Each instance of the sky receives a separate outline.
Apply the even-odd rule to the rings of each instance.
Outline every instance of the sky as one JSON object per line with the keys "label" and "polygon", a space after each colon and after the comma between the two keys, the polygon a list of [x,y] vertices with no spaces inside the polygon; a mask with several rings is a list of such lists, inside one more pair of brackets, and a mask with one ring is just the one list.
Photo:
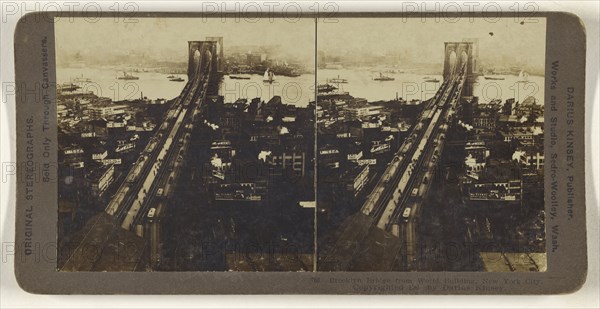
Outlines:
{"label": "sky", "polygon": [[138,18],[136,23],[126,23],[121,20],[117,22],[112,18],[103,18],[96,22],[89,22],[82,18],[69,19],[61,18],[56,23],[55,29],[57,54],[63,52],[87,54],[98,56],[142,51],[150,55],[171,60],[187,60],[187,41],[198,40],[204,40],[208,36],[224,36],[224,51],[227,52],[228,46],[267,45],[279,45],[284,52],[301,60],[313,62],[314,54],[315,28],[313,19],[302,19],[292,22],[281,19],[272,19],[264,18],[254,22],[242,18],[237,22],[231,17],[224,22],[219,18]]}
{"label": "sky", "polygon": [[[114,18],[104,18],[96,22],[89,22],[82,18],[71,20],[64,18],[56,22],[56,38],[57,54],[79,52],[83,55],[92,55],[96,57],[119,54],[144,53],[154,58],[173,61],[186,59],[188,40],[202,40],[207,36],[223,36],[225,54],[230,46],[263,45],[279,46],[283,53],[312,64],[314,58],[315,24],[313,19],[308,18],[292,22],[281,19],[262,18],[255,22],[242,19],[238,21],[229,17],[224,23],[220,18],[138,18],[136,23],[115,22]],[[318,50],[328,55],[383,55],[391,53],[400,53],[410,60],[434,63],[442,62],[444,41],[461,41],[466,38],[479,38],[480,60],[501,64],[503,60],[510,59],[543,70],[545,63],[546,22],[544,18],[537,18],[538,23],[520,24],[512,18],[504,18],[492,23],[481,18],[474,19],[462,18],[457,22],[429,19],[424,21],[419,18],[340,18],[334,23],[318,23]]]}
{"label": "sky", "polygon": [[378,55],[383,55],[390,52],[399,52],[414,60],[423,59],[439,62],[443,61],[444,42],[453,41],[462,41],[466,38],[478,38],[480,59],[498,63],[505,59],[514,59],[543,70],[545,63],[546,22],[544,18],[537,18],[538,23],[527,23],[522,25],[513,18],[503,18],[495,22],[489,22],[481,18],[470,20],[466,16],[453,23],[441,18],[438,23],[433,19],[428,19],[423,22],[421,18],[409,18],[404,20],[400,18],[363,18],[339,19],[337,23],[318,23],[318,49],[328,54],[362,54],[366,52]]}

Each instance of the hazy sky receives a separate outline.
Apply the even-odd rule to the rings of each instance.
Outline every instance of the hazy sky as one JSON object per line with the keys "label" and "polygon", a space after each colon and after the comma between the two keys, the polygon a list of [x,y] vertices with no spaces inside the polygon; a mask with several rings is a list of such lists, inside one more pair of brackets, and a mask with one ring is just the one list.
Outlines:
{"label": "hazy sky", "polygon": [[[296,22],[289,22],[282,19],[271,20],[264,18],[254,23],[242,19],[237,23],[233,18],[224,22],[219,18],[138,18],[138,23],[115,22],[114,18],[106,18],[94,23],[79,18],[74,21],[64,18],[56,22],[56,38],[57,54],[64,52],[98,56],[133,53],[145,53],[153,58],[175,61],[186,61],[187,40],[204,40],[206,36],[223,36],[225,52],[229,46],[262,45],[277,45],[282,52],[312,64],[314,57],[315,24],[313,19],[302,19]],[[545,49],[546,27],[545,19],[539,18],[539,23],[521,25],[512,18],[506,18],[494,23],[477,18],[472,22],[466,17],[455,23],[430,19],[424,22],[419,18],[410,19],[392,18],[339,18],[337,23],[318,23],[318,49],[329,55],[341,55],[364,54],[383,55],[391,53],[399,53],[414,61],[437,63],[442,61],[444,41],[461,41],[465,38],[478,38],[481,61],[498,62],[503,59],[513,59],[532,67],[543,69],[545,62]]]}
{"label": "hazy sky", "polygon": [[64,51],[74,52],[79,51],[83,54],[103,55],[121,52],[146,52],[151,55],[155,55],[166,60],[179,60],[186,61],[187,51],[187,41],[196,40],[203,40],[208,36],[223,36],[225,53],[228,46],[263,45],[279,45],[284,53],[313,63],[314,55],[315,26],[313,19],[304,19],[294,22],[289,22],[282,19],[271,21],[267,18],[261,19],[254,23],[241,19],[238,23],[232,17],[224,22],[219,18],[138,18],[138,23],[115,22],[113,18],[106,18],[94,23],[89,22],[82,18],[71,21],[66,18],[61,18],[55,25],[57,53]]}
{"label": "hazy sky", "polygon": [[451,41],[461,41],[465,38],[479,38],[480,58],[495,61],[508,57],[522,61],[534,67],[543,68],[545,64],[545,50],[546,28],[545,19],[539,17],[539,23],[522,25],[513,18],[504,18],[494,23],[488,22],[481,18],[470,21],[466,17],[453,24],[442,19],[438,23],[433,19],[428,19],[424,22],[419,18],[408,19],[404,21],[400,18],[363,18],[341,19],[336,23],[318,23],[318,48],[328,54],[335,53],[359,53],[367,51],[376,55],[383,55],[389,52],[399,51],[413,59],[424,59],[423,62],[441,62],[443,58],[444,42]]}

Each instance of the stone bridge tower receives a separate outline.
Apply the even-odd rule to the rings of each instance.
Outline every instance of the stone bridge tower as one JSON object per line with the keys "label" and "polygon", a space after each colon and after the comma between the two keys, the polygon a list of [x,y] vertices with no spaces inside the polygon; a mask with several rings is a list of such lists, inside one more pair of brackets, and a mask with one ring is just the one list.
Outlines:
{"label": "stone bridge tower", "polygon": [[478,47],[476,42],[465,41],[463,42],[445,42],[445,48],[444,65],[443,76],[445,80],[457,72],[462,65],[466,63],[466,78],[465,85],[463,89],[463,96],[473,96],[473,85],[475,81],[477,69],[477,61]]}
{"label": "stone bridge tower", "polygon": [[223,37],[206,37],[206,41],[216,42],[216,52],[218,65],[217,66],[217,70],[219,73],[223,73],[224,69],[224,64],[223,41]]}
{"label": "stone bridge tower", "polygon": [[199,65],[204,69],[208,64],[208,59],[212,59],[211,65],[213,74],[217,72],[222,58],[218,58],[217,41],[188,41],[189,50],[188,69],[187,73],[188,75],[188,79],[191,80],[195,77],[196,71]]}

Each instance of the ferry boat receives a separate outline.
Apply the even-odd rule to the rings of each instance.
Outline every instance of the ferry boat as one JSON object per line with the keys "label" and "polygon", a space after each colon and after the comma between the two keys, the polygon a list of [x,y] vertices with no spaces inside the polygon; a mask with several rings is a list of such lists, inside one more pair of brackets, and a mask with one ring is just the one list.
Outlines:
{"label": "ferry boat", "polygon": [[81,88],[80,86],[73,83],[63,83],[63,84],[57,86],[59,92],[73,92]]}
{"label": "ferry boat", "polygon": [[169,81],[180,82],[184,81],[184,79],[180,77],[173,77],[175,78],[170,78]]}
{"label": "ferry boat", "polygon": [[251,78],[247,76],[231,75],[228,77],[231,79],[244,80],[248,80]]}
{"label": "ferry boat", "polygon": [[322,84],[317,86],[317,92],[320,93],[324,93],[331,92],[337,89],[339,89],[338,88],[332,85],[328,84]]}
{"label": "ferry boat", "polygon": [[485,76],[484,79],[489,80],[503,80],[506,78],[502,77],[497,77]]}
{"label": "ferry boat", "polygon": [[336,89],[329,91],[317,92],[318,99],[319,98],[331,98],[343,96],[348,96],[349,94],[349,92],[343,91],[341,91],[336,88]]}
{"label": "ferry boat", "polygon": [[374,79],[372,80],[381,81],[394,81],[395,79],[395,78],[383,75],[382,73],[379,73],[379,77],[372,78]]}
{"label": "ferry boat", "polygon": [[139,78],[139,77],[129,74],[125,72],[122,73],[125,75],[117,77],[117,79],[124,80],[138,80]]}
{"label": "ferry boat", "polygon": [[337,78],[328,79],[328,82],[331,83],[338,83],[336,84],[343,83],[348,83],[348,80],[343,78],[340,78],[339,74],[337,77]]}
{"label": "ferry boat", "polygon": [[72,82],[77,83],[88,83],[92,81],[90,78],[84,78],[82,73],[81,77],[77,77],[72,80]]}

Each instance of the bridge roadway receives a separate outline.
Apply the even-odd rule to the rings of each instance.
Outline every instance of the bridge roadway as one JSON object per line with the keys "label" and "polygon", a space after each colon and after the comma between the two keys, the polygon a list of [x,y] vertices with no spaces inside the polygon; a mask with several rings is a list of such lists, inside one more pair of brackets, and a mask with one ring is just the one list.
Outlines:
{"label": "bridge roadway", "polygon": [[[136,251],[141,252],[146,245],[143,240],[125,232],[133,230],[144,223],[148,210],[155,202],[155,197],[160,186],[164,186],[165,182],[169,182],[169,190],[181,165],[177,160],[187,148],[187,143],[178,143],[184,134],[188,140],[190,133],[186,134],[205,97],[212,73],[212,54],[208,51],[197,63],[194,74],[167,112],[165,121],[155,133],[105,209],[105,214],[100,214],[91,219],[78,237],[78,246],[70,254],[63,267],[66,270],[91,270],[96,269],[137,267],[128,261],[124,261],[118,266],[109,264],[98,266],[97,261],[102,260],[106,250],[105,246],[110,239],[131,238],[130,249],[135,242]],[[150,243],[154,248],[158,248],[158,227],[155,223],[155,228],[150,234],[155,241]],[[102,247],[102,252],[95,252],[94,258],[90,258],[85,251],[92,243],[96,251]],[[143,232],[139,227],[136,231],[137,236],[142,236]],[[120,226],[124,231],[115,230],[116,226]]]}
{"label": "bridge roadway", "polygon": [[[209,78],[212,74],[212,66],[209,61],[207,65],[207,72],[197,72],[195,76],[199,76],[198,85],[194,86],[197,89],[195,97],[191,97],[189,102],[183,103],[188,107],[186,121],[181,124],[183,129],[178,131],[174,138],[175,142],[173,148],[164,160],[163,168],[157,173],[155,185],[149,190],[149,197],[142,206],[142,210],[134,221],[133,226],[142,226],[147,220],[148,226],[148,235],[150,250],[150,262],[153,267],[159,264],[161,259],[160,244],[160,218],[163,216],[168,204],[167,200],[172,196],[180,172],[184,165],[184,161],[190,141],[191,133],[194,123],[194,117],[200,112],[200,108],[206,97],[208,86],[210,81]],[[138,234],[143,234],[138,230]]]}
{"label": "bridge roadway", "polygon": [[371,216],[377,219],[381,216],[381,211],[387,201],[392,193],[388,184],[398,182],[399,171],[405,170],[411,161],[405,160],[407,153],[414,152],[417,146],[415,142],[422,139],[423,132],[422,127],[430,121],[426,118],[437,100],[443,93],[447,87],[449,81],[444,81],[434,96],[417,118],[417,124],[411,130],[407,138],[401,146],[391,162],[388,166],[375,186],[363,204],[361,211],[363,214]]}
{"label": "bridge roadway", "polygon": [[[403,248],[408,259],[414,260],[415,252],[415,226],[421,211],[419,207],[433,177],[438,158],[442,151],[449,118],[453,115],[465,81],[465,66],[457,74],[446,79],[438,91],[419,115],[417,123],[388,166],[361,208],[361,212],[347,219],[344,223],[335,244],[323,256],[323,269],[340,270],[390,270],[398,265],[398,254]],[[403,267],[413,267],[404,263]],[[336,265],[327,265],[334,261]]]}
{"label": "bridge roadway", "polygon": [[[416,268],[417,257],[416,246],[417,248],[416,229],[423,207],[423,203],[437,170],[439,159],[445,145],[445,137],[449,122],[453,116],[465,82],[464,75],[460,75],[456,77],[454,85],[455,89],[449,93],[453,94],[447,99],[446,109],[441,111],[441,119],[439,125],[434,128],[431,137],[432,141],[424,151],[421,159],[419,168],[415,170],[414,175],[407,185],[406,193],[396,204],[397,206],[391,220],[386,223],[386,230],[391,232],[396,236],[404,241],[406,252],[406,258],[404,267],[408,270],[412,270]],[[412,194],[413,190],[416,194]]]}
{"label": "bridge roadway", "polygon": [[131,188],[126,192],[131,192],[125,201],[119,204],[115,198],[107,207],[108,214],[115,213],[123,228],[129,230],[136,229],[137,223],[141,223],[140,217],[144,217],[149,205],[148,201],[152,200],[156,194],[159,187],[158,183],[167,175],[167,179],[172,175],[173,161],[177,158],[182,146],[179,141],[190,124],[198,98],[204,98],[211,73],[211,59],[202,59],[198,64],[193,79],[188,82],[172,107],[173,113],[171,119],[167,119],[167,126],[163,124],[154,137],[159,139],[159,147],[155,147],[146,160],[137,163],[143,165],[141,175],[136,175],[140,170],[134,167],[126,179],[136,180],[124,186]]}
{"label": "bridge roadway", "polygon": [[[452,79],[451,87],[444,94],[439,101],[435,103],[431,112],[433,115],[430,123],[411,159],[407,169],[403,171],[399,181],[393,188],[394,196],[389,200],[377,225],[380,229],[390,230],[391,226],[400,216],[404,219],[410,218],[410,213],[403,213],[407,208],[406,201],[415,198],[424,196],[420,184],[427,186],[432,177],[425,179],[426,175],[419,177],[424,167],[436,165],[432,161],[437,159],[437,155],[441,154],[441,151],[435,152],[432,149],[444,144],[439,134],[445,134],[448,112],[454,108],[459,97],[463,82],[462,75],[458,75]],[[421,179],[421,182],[417,182],[416,179]],[[432,158],[436,155],[436,159]]]}
{"label": "bridge roadway", "polygon": [[[205,97],[208,84],[208,79],[202,77],[211,75],[211,67],[209,63],[208,70],[205,76],[201,71],[196,75],[198,78],[194,81],[188,92],[184,92],[182,96],[182,107],[171,130],[168,136],[164,147],[158,157],[158,161],[154,163],[153,174],[148,176],[147,182],[151,181],[150,185],[146,188],[144,195],[136,200],[134,205],[130,208],[121,224],[123,228],[131,230],[141,226],[148,211],[160,199],[169,195],[173,188],[182,165],[189,141],[190,133],[190,128],[193,124],[193,119],[195,108],[201,106],[202,101]],[[137,235],[141,236],[144,234],[137,229]]]}

